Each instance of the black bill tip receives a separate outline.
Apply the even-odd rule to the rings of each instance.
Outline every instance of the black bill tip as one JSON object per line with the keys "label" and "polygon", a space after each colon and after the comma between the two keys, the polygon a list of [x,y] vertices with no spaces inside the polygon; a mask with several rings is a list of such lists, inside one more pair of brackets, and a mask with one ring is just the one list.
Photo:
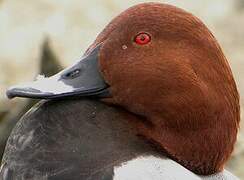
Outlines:
{"label": "black bill tip", "polygon": [[10,99],[12,99],[16,97],[23,97],[36,98],[40,98],[44,96],[49,96],[47,95],[51,96],[53,94],[51,93],[44,93],[39,90],[31,88],[22,88],[15,87],[8,89],[6,92],[6,96]]}

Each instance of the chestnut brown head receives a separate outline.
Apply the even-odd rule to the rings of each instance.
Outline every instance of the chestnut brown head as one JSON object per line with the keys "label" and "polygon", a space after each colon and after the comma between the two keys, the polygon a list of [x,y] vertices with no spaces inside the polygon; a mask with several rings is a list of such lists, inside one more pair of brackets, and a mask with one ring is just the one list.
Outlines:
{"label": "chestnut brown head", "polygon": [[99,61],[101,73],[109,86],[112,97],[105,100],[114,104],[119,105],[133,113],[144,117],[145,125],[139,126],[139,132],[149,139],[160,145],[168,155],[189,169],[199,174],[210,174],[222,170],[224,164],[229,157],[233,149],[239,123],[239,97],[231,71],[224,55],[216,40],[206,26],[197,18],[191,14],[173,6],[155,3],[148,3],[135,6],[124,12],[113,20],[98,37],[94,44],[103,42],[100,52]]}

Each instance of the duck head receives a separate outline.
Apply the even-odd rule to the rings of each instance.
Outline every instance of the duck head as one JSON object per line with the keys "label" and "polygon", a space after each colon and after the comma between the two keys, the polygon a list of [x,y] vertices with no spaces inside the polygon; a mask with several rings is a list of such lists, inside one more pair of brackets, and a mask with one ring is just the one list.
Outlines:
{"label": "duck head", "polygon": [[44,78],[35,82],[13,87],[8,90],[7,95],[11,98],[17,96],[39,98],[58,98],[77,95],[82,96],[94,95],[111,104],[121,106],[136,117],[130,121],[137,127],[138,133],[156,144],[170,157],[197,174],[210,174],[221,171],[225,163],[230,156],[235,142],[239,124],[239,97],[231,71],[224,55],[216,40],[208,29],[198,18],[183,10],[170,5],[155,3],[145,3],[130,8],[111,21],[109,25],[100,33],[95,41],[87,50],[81,61],[50,78]]}

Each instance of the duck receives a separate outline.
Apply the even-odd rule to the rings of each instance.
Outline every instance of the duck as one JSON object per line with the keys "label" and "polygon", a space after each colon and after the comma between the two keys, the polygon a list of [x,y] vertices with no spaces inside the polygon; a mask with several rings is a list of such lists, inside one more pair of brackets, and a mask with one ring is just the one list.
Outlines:
{"label": "duck", "polygon": [[209,179],[238,179],[224,168],[226,163],[230,157],[236,141],[240,119],[240,108],[238,91],[228,62],[218,42],[204,23],[192,14],[172,5],[157,3],[142,3],[129,8],[113,19],[97,37],[78,62],[50,77],[42,77],[34,81],[10,87],[6,93],[9,98],[20,97],[43,99],[38,105],[33,107],[18,123],[10,136],[5,150],[0,173],[4,180],[15,179],[116,179]]}

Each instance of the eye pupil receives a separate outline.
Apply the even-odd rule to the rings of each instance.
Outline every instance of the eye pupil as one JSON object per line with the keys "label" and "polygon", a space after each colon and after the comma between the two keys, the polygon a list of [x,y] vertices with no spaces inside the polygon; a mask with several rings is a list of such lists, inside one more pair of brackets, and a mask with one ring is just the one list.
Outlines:
{"label": "eye pupil", "polygon": [[145,33],[142,33],[138,34],[135,38],[135,42],[140,45],[144,45],[150,42],[151,38],[149,34]]}

